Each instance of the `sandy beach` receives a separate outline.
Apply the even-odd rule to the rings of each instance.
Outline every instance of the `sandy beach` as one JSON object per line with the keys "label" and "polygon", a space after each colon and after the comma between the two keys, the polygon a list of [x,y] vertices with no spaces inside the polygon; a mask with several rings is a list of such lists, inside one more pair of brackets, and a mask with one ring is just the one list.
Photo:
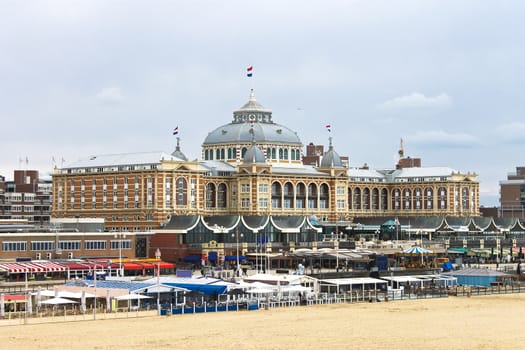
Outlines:
{"label": "sandy beach", "polygon": [[6,326],[0,328],[0,349],[195,349],[329,349],[523,349],[525,345],[525,293],[471,297],[452,297],[440,299],[370,303],[321,305],[253,311],[229,312],[161,317],[70,322]]}

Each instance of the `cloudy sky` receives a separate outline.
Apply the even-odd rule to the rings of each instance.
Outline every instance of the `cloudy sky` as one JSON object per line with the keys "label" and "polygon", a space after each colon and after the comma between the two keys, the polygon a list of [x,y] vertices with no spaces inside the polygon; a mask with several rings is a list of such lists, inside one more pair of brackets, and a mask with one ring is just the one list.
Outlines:
{"label": "cloudy sky", "polygon": [[[171,130],[179,125],[182,149],[191,160],[200,156],[200,145],[209,131],[232,120],[232,112],[245,103],[253,86],[258,102],[273,111],[274,121],[296,130],[303,143],[327,143],[326,124],[331,124],[335,149],[342,155],[349,155],[351,166],[394,167],[400,137],[404,140],[406,156],[421,157],[424,166],[448,166],[460,171],[479,173],[482,205],[498,205],[498,182],[520,165],[525,146],[524,87],[525,56],[524,1],[413,0],[279,1],[106,1],[29,1],[0,1],[0,116],[2,123],[0,173],[11,179],[14,168],[38,169],[45,175],[53,169],[53,157],[58,164],[97,154],[158,151],[172,152],[176,142]],[[249,80],[244,71],[249,64],[254,66],[254,76]]]}

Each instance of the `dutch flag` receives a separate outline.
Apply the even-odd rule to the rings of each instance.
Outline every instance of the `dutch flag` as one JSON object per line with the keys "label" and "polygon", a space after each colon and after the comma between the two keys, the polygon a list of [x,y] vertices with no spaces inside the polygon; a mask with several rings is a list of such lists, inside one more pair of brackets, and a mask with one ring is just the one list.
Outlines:
{"label": "dutch flag", "polygon": [[328,124],[325,126],[328,132],[331,132],[331,126],[332,125]]}
{"label": "dutch flag", "polygon": [[173,135],[178,135],[179,131],[179,127],[177,127],[179,126],[175,127],[173,131]]}
{"label": "dutch flag", "polygon": [[248,66],[247,69],[247,77],[252,77],[253,73],[253,66]]}

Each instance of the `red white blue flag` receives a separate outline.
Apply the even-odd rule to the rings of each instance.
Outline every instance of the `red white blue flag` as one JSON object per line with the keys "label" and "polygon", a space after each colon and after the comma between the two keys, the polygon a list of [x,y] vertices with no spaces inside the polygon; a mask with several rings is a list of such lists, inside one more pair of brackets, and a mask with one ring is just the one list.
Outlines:
{"label": "red white blue flag", "polygon": [[173,135],[178,135],[179,131],[179,127],[177,127],[179,126],[175,127],[173,131]]}
{"label": "red white blue flag", "polygon": [[253,73],[253,66],[248,66],[247,69],[247,77],[252,77]]}
{"label": "red white blue flag", "polygon": [[328,124],[325,126],[328,132],[331,132],[331,126],[332,125]]}

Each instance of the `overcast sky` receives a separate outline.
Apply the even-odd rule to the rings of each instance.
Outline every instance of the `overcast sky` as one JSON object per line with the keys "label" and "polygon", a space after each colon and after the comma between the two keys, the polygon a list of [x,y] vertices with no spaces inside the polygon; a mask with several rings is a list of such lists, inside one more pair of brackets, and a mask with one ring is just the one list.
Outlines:
{"label": "overcast sky", "polygon": [[[367,164],[372,168],[393,168],[401,137],[405,143],[405,155],[422,158],[422,166],[448,166],[459,171],[479,173],[482,206],[498,205],[499,182],[523,163],[525,145],[524,90],[525,52],[525,1],[511,1],[394,1],[304,1],[196,1],[31,1],[0,1],[0,117],[2,121],[0,172],[10,180],[14,169],[38,169],[43,175],[51,173],[53,156],[58,165],[97,154],[157,151],[173,152],[176,140],[171,131],[179,125],[182,149],[190,159],[200,158],[200,146],[209,131],[232,120],[232,113],[246,102],[253,86],[258,101],[273,112],[273,120],[296,131],[304,143],[328,144],[325,124],[331,124],[334,146],[340,155],[349,155],[351,167]],[[246,66],[254,65],[254,77],[246,78]]]}

